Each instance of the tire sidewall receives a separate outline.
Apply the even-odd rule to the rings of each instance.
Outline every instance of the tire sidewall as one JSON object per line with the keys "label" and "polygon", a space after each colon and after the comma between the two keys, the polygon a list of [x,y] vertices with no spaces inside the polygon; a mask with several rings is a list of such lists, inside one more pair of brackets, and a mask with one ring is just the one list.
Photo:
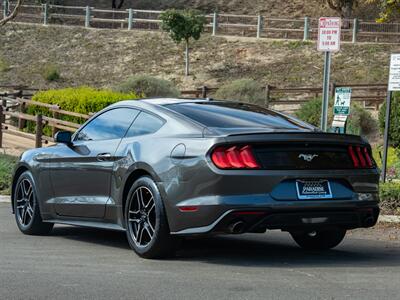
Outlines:
{"label": "tire sidewall", "polygon": [[[17,181],[16,186],[14,193],[14,199],[13,203],[15,215],[16,222],[19,229],[24,233],[30,233],[32,229],[32,226],[38,221],[42,221],[40,214],[40,210],[37,195],[36,187],[35,182],[32,175],[30,171],[25,171],[25,172],[21,174]],[[18,216],[17,205],[17,197],[20,183],[24,180],[28,180],[32,186],[33,200],[33,215],[32,219],[28,225],[26,226],[20,223]]]}
{"label": "tire sidewall", "polygon": [[[124,212],[125,223],[127,234],[127,238],[130,245],[133,250],[139,255],[143,257],[152,256],[151,252],[155,246],[165,235],[169,235],[169,229],[167,225],[165,212],[163,202],[159,191],[154,181],[148,176],[145,176],[138,179],[132,186],[128,194],[125,205]],[[135,190],[142,186],[143,186],[149,189],[153,195],[153,197],[155,204],[156,221],[155,228],[155,232],[153,237],[149,244],[143,247],[138,246],[133,239],[131,231],[129,224],[129,209]]]}

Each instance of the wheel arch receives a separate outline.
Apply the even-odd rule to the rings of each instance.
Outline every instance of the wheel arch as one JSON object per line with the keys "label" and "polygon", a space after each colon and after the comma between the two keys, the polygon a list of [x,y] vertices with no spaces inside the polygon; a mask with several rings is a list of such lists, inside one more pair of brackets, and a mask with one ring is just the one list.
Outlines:
{"label": "wheel arch", "polygon": [[147,170],[143,169],[134,169],[129,175],[126,180],[123,188],[122,197],[122,211],[124,216],[125,206],[126,202],[129,191],[134,182],[140,178],[140,177],[147,176],[154,180],[154,178],[151,173]]}
{"label": "wheel arch", "polygon": [[15,213],[14,208],[14,201],[15,201],[14,197],[16,185],[19,178],[24,172],[29,171],[29,168],[25,165],[21,165],[17,167],[14,173],[11,188],[11,199],[12,213]]}

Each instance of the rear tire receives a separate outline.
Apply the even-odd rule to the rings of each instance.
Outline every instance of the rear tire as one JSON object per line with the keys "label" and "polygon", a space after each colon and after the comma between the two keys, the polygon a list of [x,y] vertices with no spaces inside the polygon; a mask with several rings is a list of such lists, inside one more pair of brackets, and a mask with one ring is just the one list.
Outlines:
{"label": "rear tire", "polygon": [[40,211],[35,184],[32,175],[30,171],[26,171],[21,174],[17,181],[14,193],[14,208],[16,223],[21,232],[28,235],[44,235],[49,234],[55,224],[43,222]]}
{"label": "rear tire", "polygon": [[302,248],[309,250],[327,250],[335,247],[341,243],[344,238],[346,234],[346,230],[342,229],[326,229],[324,230],[313,231],[301,232],[292,232],[290,233],[295,242]]}
{"label": "rear tire", "polygon": [[140,257],[151,259],[168,257],[174,253],[176,242],[175,238],[171,236],[162,199],[158,189],[154,181],[149,176],[144,176],[135,181],[129,192],[125,206],[125,219],[127,238],[130,246]]}

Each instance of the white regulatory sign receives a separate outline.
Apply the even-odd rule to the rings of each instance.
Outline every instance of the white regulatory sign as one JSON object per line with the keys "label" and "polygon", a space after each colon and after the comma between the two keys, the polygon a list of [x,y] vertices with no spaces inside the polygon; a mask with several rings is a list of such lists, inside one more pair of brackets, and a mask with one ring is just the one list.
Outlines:
{"label": "white regulatory sign", "polygon": [[394,53],[396,54],[391,54],[390,67],[389,79],[389,83],[388,87],[389,91],[400,91],[400,53]]}
{"label": "white regulatory sign", "polygon": [[341,19],[336,17],[322,17],[319,19],[318,38],[318,44],[317,50],[323,52],[336,52],[340,50],[341,23]]}

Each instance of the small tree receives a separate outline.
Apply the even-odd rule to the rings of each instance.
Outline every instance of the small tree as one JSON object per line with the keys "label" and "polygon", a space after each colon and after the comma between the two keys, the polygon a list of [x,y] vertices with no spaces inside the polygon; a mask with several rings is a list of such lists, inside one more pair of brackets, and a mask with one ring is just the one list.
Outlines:
{"label": "small tree", "polygon": [[23,3],[23,0],[18,0],[15,5],[13,10],[11,12],[7,12],[7,15],[0,19],[0,26],[2,26],[6,24],[8,22],[14,19],[17,15]]}
{"label": "small tree", "polygon": [[325,0],[329,7],[339,13],[340,17],[347,19],[351,17],[352,15],[353,7],[357,5],[358,4],[358,0]]}
{"label": "small tree", "polygon": [[191,38],[198,40],[200,37],[203,31],[206,20],[205,16],[199,12],[195,10],[179,10],[171,9],[164,12],[160,14],[160,18],[162,22],[161,27],[164,31],[168,32],[171,38],[178,44],[183,41],[185,41],[185,64],[186,62],[185,75],[188,76],[189,74],[189,42]]}
{"label": "small tree", "polygon": [[378,17],[377,22],[381,23],[384,22],[391,21],[397,17],[398,18],[400,14],[400,0],[365,0],[366,3],[371,3],[369,4],[375,3],[379,6],[380,12],[379,19]]}

